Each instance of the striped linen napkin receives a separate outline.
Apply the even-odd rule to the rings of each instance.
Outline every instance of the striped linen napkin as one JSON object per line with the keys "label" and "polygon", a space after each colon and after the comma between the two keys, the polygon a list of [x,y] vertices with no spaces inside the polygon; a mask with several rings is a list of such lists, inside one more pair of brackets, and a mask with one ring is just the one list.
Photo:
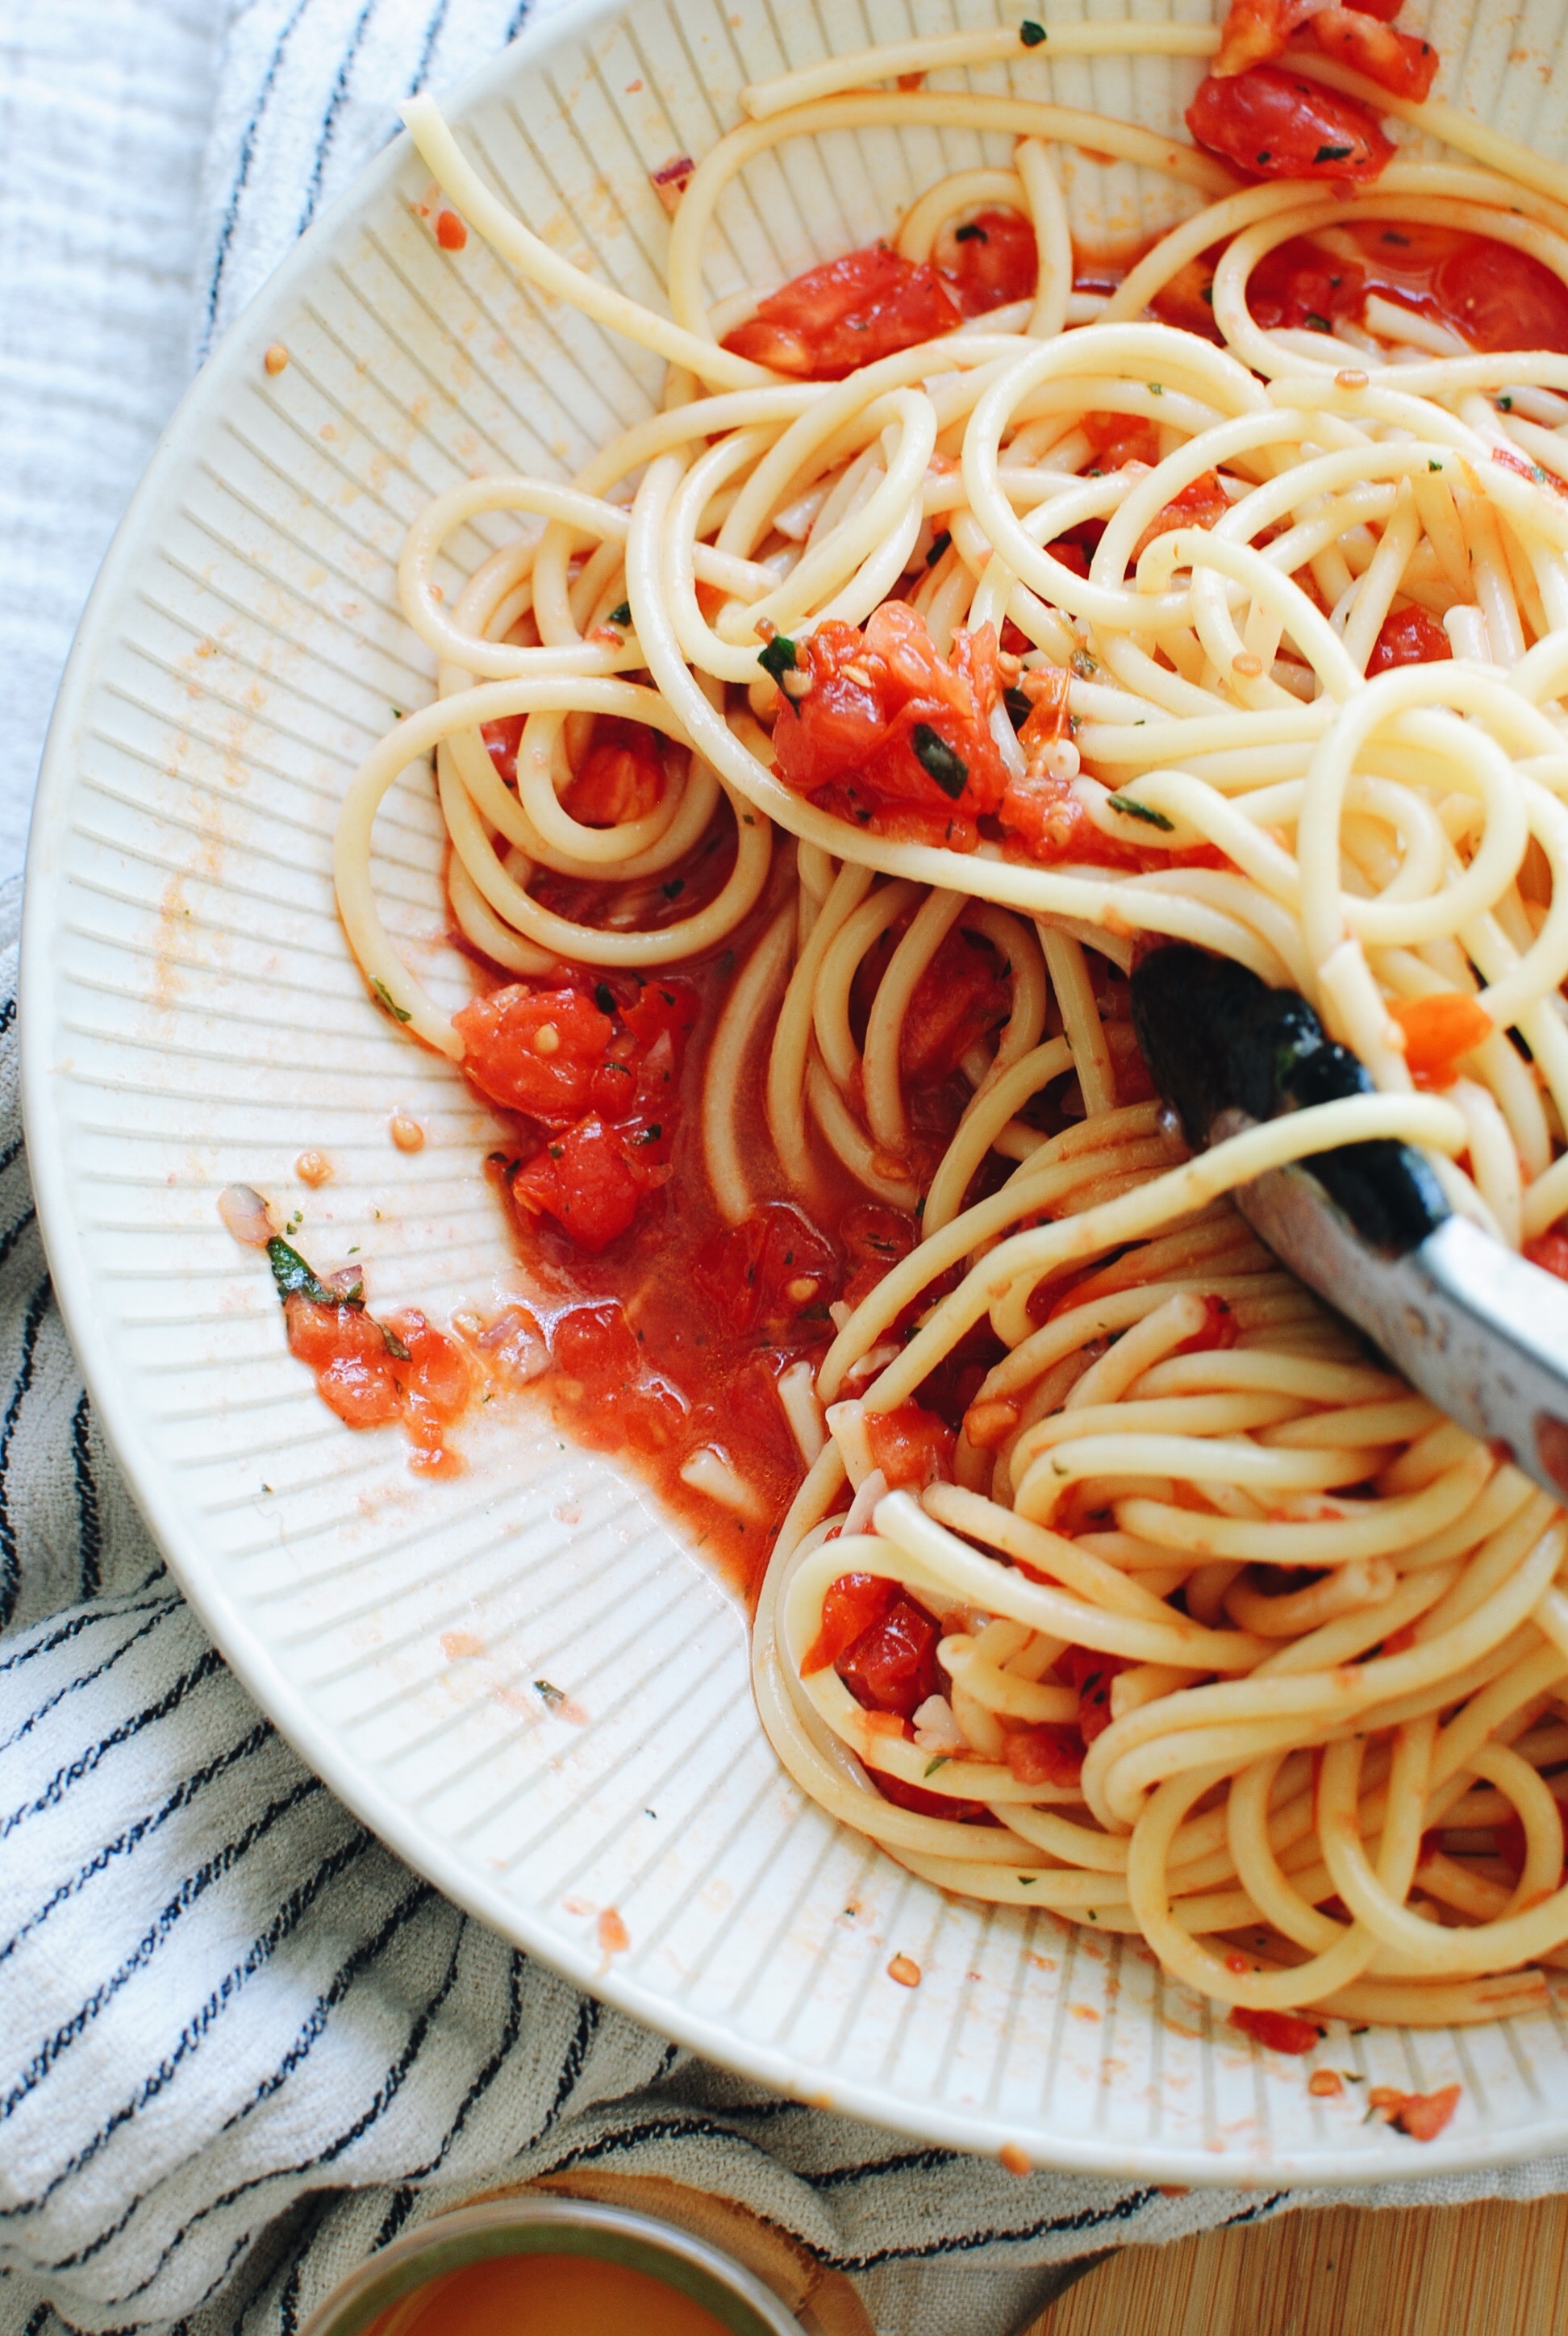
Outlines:
{"label": "striped linen napkin", "polygon": [[[291,2336],[333,2284],[379,2244],[476,2193],[551,2176],[601,2195],[640,2178],[656,2196],[732,2203],[849,2280],[852,2316],[890,2336],[1004,2336],[1056,2290],[1062,2264],[1127,2241],[1156,2242],[1339,2195],[1365,2204],[1446,2203],[1568,2189],[1568,2160],[1375,2192],[1165,2195],[1150,2185],[1030,2175],[791,2104],[698,2062],[573,1989],[458,1912],[367,1834],[297,1759],[234,1680],[164,1571],[102,1439],[54,1303],[33,1212],[16,1097],[16,887],[0,891],[0,2336],[56,2336],[59,2330],[170,2329],[171,2336]],[[516,34],[525,10],[516,0],[241,0],[230,29],[208,166],[193,343],[200,355],[251,297],[292,240],[390,136],[400,95],[455,79]]]}

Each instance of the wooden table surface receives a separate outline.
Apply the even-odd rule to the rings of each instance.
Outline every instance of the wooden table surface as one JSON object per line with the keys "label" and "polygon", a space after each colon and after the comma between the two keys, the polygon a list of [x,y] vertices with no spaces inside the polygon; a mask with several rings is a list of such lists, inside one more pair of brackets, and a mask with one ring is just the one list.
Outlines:
{"label": "wooden table surface", "polygon": [[1169,2246],[1127,2248],[1095,2267],[1032,2324],[1027,2336],[1561,2336],[1568,2328],[1568,2197],[1524,2205],[1493,2203],[1452,2209],[1370,2210],[1342,2208],[1293,2213],[1266,2225],[1206,2234]]}

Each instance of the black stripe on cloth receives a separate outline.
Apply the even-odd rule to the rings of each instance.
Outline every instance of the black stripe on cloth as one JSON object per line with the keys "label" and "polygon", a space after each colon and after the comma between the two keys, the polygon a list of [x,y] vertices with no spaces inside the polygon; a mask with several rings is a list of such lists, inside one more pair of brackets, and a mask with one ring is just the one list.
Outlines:
{"label": "black stripe on cloth", "polygon": [[[25,1136],[19,1134],[0,1151],[0,1174],[8,1170],[25,1151]],[[5,1010],[14,1018],[15,1009],[15,1000],[10,1000]],[[0,1028],[9,1028],[9,1021],[0,1023]]]}
{"label": "black stripe on cloth", "polygon": [[294,2251],[291,2265],[278,2300],[278,2315],[282,2336],[295,2336],[298,2326],[298,2294],[306,2262],[315,2244],[323,2223],[336,2203],[334,2195],[330,2195],[314,2205],[307,2217],[304,2233]]}
{"label": "black stripe on cloth", "polygon": [[503,38],[503,44],[511,43],[521,29],[529,15],[531,0],[520,0],[520,4],[514,11],[508,24]]}
{"label": "black stripe on cloth", "polygon": [[471,2081],[434,2154],[422,2165],[406,2170],[411,2182],[424,2179],[439,2168],[458,2139],[472,2110],[485,2097],[509,2056],[520,2030],[522,2008],[521,1974],[527,1964],[516,1949],[511,1951],[509,1968],[508,2006],[499,2039],[486,2062]]}
{"label": "black stripe on cloth", "polygon": [[[455,1986],[467,1921],[460,1916],[444,1973],[411,2024],[404,2047],[388,2067],[372,2098],[355,2121],[320,2149],[286,2167],[269,2169],[247,2178],[201,2205],[165,2244],[144,2279],[110,2301],[122,2305],[142,2294],[195,2229],[208,2218],[272,2184],[293,2180],[334,2163],[377,2123],[399,2096],[409,2072],[420,2057],[434,2020]],[[71,2268],[97,2253],[124,2224],[124,2216],[113,2231],[100,2234],[80,2256],[50,2266],[51,2271]],[[438,1893],[427,1889],[424,1894],[434,1900]]]}
{"label": "black stripe on cloth", "polygon": [[1227,2229],[1238,2227],[1261,2218],[1269,2214],[1290,2195],[1286,2192],[1278,2192],[1260,2201],[1255,2201],[1224,2221],[1219,2227]]}
{"label": "black stripe on cloth", "polygon": [[88,2166],[120,2127],[172,2083],[183,2061],[199,2048],[209,2027],[236,2001],[249,1981],[267,1967],[327,1886],[373,1847],[374,1836],[357,1826],[352,1835],[319,1862],[314,1872],[297,1886],[240,1959],[213,1988],[199,2011],[186,2022],[173,2049],[142,2080],[134,2094],[106,2119],[91,2139],[58,2167],[50,2181],[31,2198],[0,2208],[0,2223],[43,2209],[61,2185]]}
{"label": "black stripe on cloth", "polygon": [[0,1036],[10,1030],[15,1021],[17,1010],[17,1002],[15,994],[6,998],[0,1009]]}
{"label": "black stripe on cloth", "polygon": [[329,99],[320,127],[304,206],[296,232],[303,233],[313,219],[320,195],[326,165],[336,133],[338,120],[347,98],[349,82],[370,21],[375,11],[379,0],[365,0],[346,50],[341,54]]}
{"label": "black stripe on cloth", "polygon": [[238,168],[219,230],[218,246],[207,290],[200,355],[205,357],[214,326],[222,285],[239,221],[239,210],[254,159],[256,143],[291,36],[312,0],[297,0],[275,45],[241,137]]}
{"label": "black stripe on cloth", "polygon": [[[39,1335],[53,1296],[47,1274],[35,1288],[30,1299],[23,1328],[19,1362],[12,1393],[0,1430],[0,1629],[10,1621],[21,1591],[20,1554],[9,1504],[7,1477],[12,1443],[20,1412],[33,1381]],[[35,1214],[31,1207],[0,1243],[0,1266]]]}
{"label": "black stripe on cloth", "polygon": [[373,2252],[380,2250],[398,2234],[413,2208],[416,2195],[413,2186],[402,2185],[395,2191],[373,2243]]}
{"label": "black stripe on cloth", "polygon": [[90,1399],[84,1388],[73,1414],[72,1440],[74,1486],[78,1515],[79,1595],[84,1601],[97,1595],[101,1583],[102,1523],[97,1491],[89,1448]]}
{"label": "black stripe on cloth", "polygon": [[444,24],[448,11],[449,0],[438,0],[438,4],[427,22],[418,61],[413,77],[408,85],[408,95],[417,95],[425,87],[435,46]]}
{"label": "black stripe on cloth", "polygon": [[[18,1724],[10,1736],[0,1739],[0,1755],[13,1748],[63,1701],[91,1686],[113,1669],[125,1655],[174,1615],[184,1611],[183,1601],[172,1593],[158,1598],[151,1611],[139,1604],[113,1609],[100,1609],[73,1616],[67,1624],[13,1659],[15,1664],[54,1650],[91,1626],[146,1613],[148,1619],[122,1640],[102,1660],[88,1670],[63,1682]],[[13,1667],[9,1662],[0,1665],[0,1672]]]}
{"label": "black stripe on cloth", "polygon": [[5,1840],[19,1825],[60,1803],[71,1787],[96,1770],[107,1756],[179,1708],[191,1689],[225,1668],[219,1650],[208,1646],[195,1662],[153,1700],[61,1767],[32,1800],[19,1805],[0,1821],[0,1841]]}
{"label": "black stripe on cloth", "polygon": [[[1,2122],[37,2087],[134,1974],[151,1961],[180,1919],[243,1859],[285,1817],[306,1800],[326,1790],[319,1779],[307,1776],[286,1793],[278,1796],[236,1837],[187,1875],[150,1923],[129,1955],[34,2054],[8,2094],[0,2102]],[[73,2267],[87,2257],[83,2254],[50,2267],[56,2270]]]}
{"label": "black stripe on cloth", "polygon": [[561,2064],[552,2102],[534,2136],[534,2146],[551,2131],[563,2111],[579,2078],[592,2042],[602,2020],[602,2009],[597,2000],[584,1995],[579,2000],[575,2030]]}

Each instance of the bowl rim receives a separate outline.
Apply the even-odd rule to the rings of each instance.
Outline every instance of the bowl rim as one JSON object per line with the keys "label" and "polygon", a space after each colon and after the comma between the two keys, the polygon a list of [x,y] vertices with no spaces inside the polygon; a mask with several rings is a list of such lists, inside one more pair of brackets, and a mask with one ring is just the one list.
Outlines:
{"label": "bowl rim", "polygon": [[[1390,2151],[1336,2162],[1321,2146],[1304,2156],[1289,2144],[1248,2165],[1213,2156],[1200,2145],[1117,2141],[1088,2131],[1058,2137],[1037,2124],[1006,2138],[1006,2116],[936,2104],[808,2062],[800,2055],[740,2034],[622,1971],[489,1884],[398,1805],[309,1707],[222,1585],[141,1427],[131,1384],[99,1323],[93,1278],[68,1199],[66,1117],[57,1106],[54,936],[70,882],[64,867],[79,734],[101,660],[115,641],[120,598],[137,570],[150,519],[162,507],[193,420],[248,378],[276,334],[268,321],[287,308],[339,230],[390,188],[416,150],[402,130],[308,227],[235,320],[190,385],[164,429],[101,565],[63,672],[39,770],[25,863],[18,990],[21,1110],[38,1223],[60,1312],[105,1440],[161,1555],[229,1668],[304,1761],[368,1829],[455,1904],[587,1992],[647,2028],[789,2099],[921,2141],[987,2157],[1022,2151],[1035,2170],[1254,2193],[1290,2186],[1351,2190],[1514,2165],[1568,2150],[1568,2105],[1493,2134],[1443,2136],[1423,2146],[1417,2162]],[[458,129],[474,108],[631,12],[632,0],[571,0],[442,93],[443,112]]]}
{"label": "bowl rim", "polygon": [[[391,2241],[338,2282],[301,2326],[298,2336],[362,2336],[378,2313],[423,2284],[421,2278],[401,2279],[398,2274],[425,2253],[467,2238],[521,2230],[597,2233],[603,2239],[622,2241],[621,2247],[561,2248],[595,2259],[623,2259],[644,2251],[672,2259],[700,2276],[691,2286],[677,2289],[705,2302],[693,2289],[712,2281],[749,2311],[765,2336],[803,2336],[801,2323],[771,2288],[722,2249],[672,2223],[637,2210],[560,2194],[526,2194],[505,2199],[490,2198],[451,2209]],[[546,2250],[480,2246],[469,2260]],[[740,2329],[734,2336],[754,2336],[754,2331]]]}

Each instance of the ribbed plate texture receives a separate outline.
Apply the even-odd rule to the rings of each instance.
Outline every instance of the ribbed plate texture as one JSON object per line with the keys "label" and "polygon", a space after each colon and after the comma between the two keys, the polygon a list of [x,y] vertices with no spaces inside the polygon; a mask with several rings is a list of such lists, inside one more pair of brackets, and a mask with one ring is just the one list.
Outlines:
{"label": "ribbed plate texture", "polygon": [[[114,547],[84,626],[51,743],[30,867],[24,1006],[32,1163],[60,1292],[96,1398],[158,1536],[222,1649],[310,1762],[410,1862],[503,1932],[640,2018],[770,2083],[934,2139],[1174,2181],[1378,2179],[1528,2155],[1568,2143],[1568,2029],[1557,2012],[1505,2030],[1351,2039],[1339,2057],[1377,2083],[1466,2088],[1455,2126],[1423,2152],[1345,2102],[1310,2100],[1300,2067],[1261,2054],[1132,1946],[944,1899],[806,1806],[774,1765],[750,1704],[743,1613],[632,1477],[559,1442],[541,1406],[495,1406],[462,1434],[471,1469],[451,1484],[414,1478],[396,1434],[350,1435],[289,1357],[263,1262],[223,1231],[215,1198],[239,1179],[303,1212],[300,1244],[330,1265],[357,1244],[376,1306],[490,1304],[523,1285],[480,1163],[495,1130],[453,1073],[408,1043],[368,999],[337,927],[328,869],[336,809],[354,768],[392,718],[432,695],[432,664],[397,610],[393,568],[405,528],[429,496],[475,471],[571,472],[605,436],[648,412],[661,368],[643,354],[521,288],[477,238],[451,258],[411,210],[429,183],[404,141],[308,237],[195,384]],[[994,19],[938,0],[643,0],[626,15],[589,7],[520,43],[454,101],[463,135],[538,233],[643,301],[657,302],[667,222],[646,173],[734,123],[741,83],[850,45]],[[845,134],[765,159],[726,200],[710,253],[716,297],[871,239],[939,174],[1007,153],[1008,141],[921,130]],[[1562,0],[1505,8],[1442,0],[1430,15],[1450,96],[1555,155],[1565,148]],[[403,780],[379,823],[379,890],[414,960],[455,1004],[467,986],[443,939],[439,829],[427,770]],[[1047,62],[1046,49],[1019,63],[1015,87],[1174,131],[1198,73],[1154,59]],[[1170,183],[1144,172],[1067,160],[1075,225],[1090,238],[1170,221]],[[452,547],[465,569],[509,529],[485,519]],[[292,1167],[307,1146],[331,1156],[336,1181],[311,1192]],[[427,1128],[422,1153],[396,1153],[386,1123],[400,1107]],[[597,1916],[613,1905],[631,1944],[607,1960]],[[559,1684],[585,1718],[551,1711],[531,1683]],[[921,1966],[914,1991],[886,1976],[895,1952]],[[276,378],[260,363],[274,341],[291,357]],[[1004,89],[1002,67],[956,79]],[[1206,11],[1143,0],[1144,16]]]}

